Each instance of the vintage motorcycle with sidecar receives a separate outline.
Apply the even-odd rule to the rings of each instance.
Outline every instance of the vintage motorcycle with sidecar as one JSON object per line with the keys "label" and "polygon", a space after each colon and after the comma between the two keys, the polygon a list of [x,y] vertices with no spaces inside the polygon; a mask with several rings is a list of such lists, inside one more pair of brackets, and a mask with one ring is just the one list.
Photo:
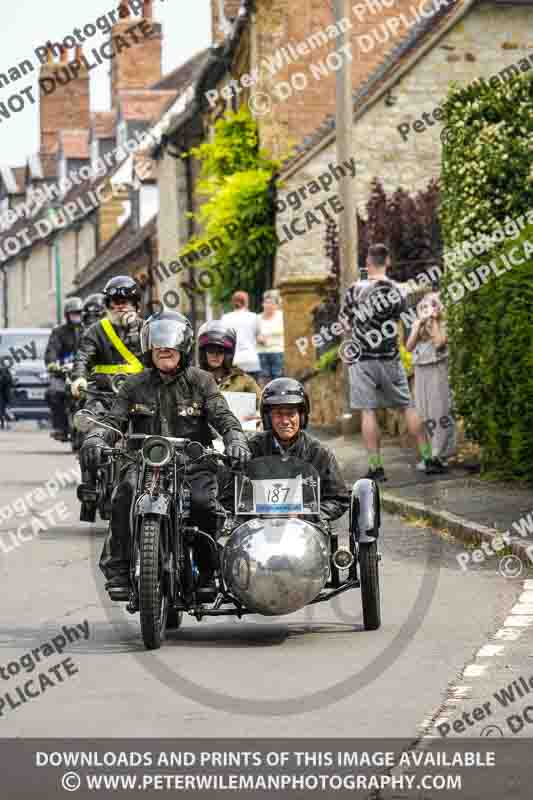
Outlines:
{"label": "vintage motorcycle with sidecar", "polygon": [[312,464],[292,458],[266,457],[252,460],[242,472],[227,472],[233,482],[231,506],[218,541],[194,525],[189,513],[190,497],[187,475],[193,465],[229,464],[226,456],[191,440],[156,435],[126,434],[92,417],[90,422],[117,432],[125,441],[125,446],[105,448],[103,455],[111,460],[129,461],[137,466],[137,484],[131,511],[130,590],[110,590],[111,599],[127,602],[127,611],[140,614],[142,637],[147,649],[159,648],[167,630],[179,627],[184,611],[199,620],[207,616],[257,614],[269,616],[290,614],[310,604],[325,602],[348,590],[361,588],[364,629],[376,630],[381,624],[378,539],[380,523],[379,493],[375,482],[363,478],[353,485],[349,520],[348,547],[338,547],[338,537],[320,516],[320,477]]}

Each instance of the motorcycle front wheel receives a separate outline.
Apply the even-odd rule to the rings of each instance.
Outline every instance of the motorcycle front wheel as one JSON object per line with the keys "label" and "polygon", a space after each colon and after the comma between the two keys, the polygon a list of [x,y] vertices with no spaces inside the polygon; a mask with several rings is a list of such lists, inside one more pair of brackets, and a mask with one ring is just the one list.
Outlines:
{"label": "motorcycle front wheel", "polygon": [[163,571],[160,554],[161,518],[148,515],[142,519],[140,531],[140,561],[139,594],[141,629],[143,641],[147,649],[158,649],[165,637],[168,612],[168,597],[163,580]]}

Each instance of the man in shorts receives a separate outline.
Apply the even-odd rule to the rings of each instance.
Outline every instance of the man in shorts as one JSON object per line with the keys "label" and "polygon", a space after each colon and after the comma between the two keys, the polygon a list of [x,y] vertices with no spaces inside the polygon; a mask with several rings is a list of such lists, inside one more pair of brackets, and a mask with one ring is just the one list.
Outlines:
{"label": "man in shorts", "polygon": [[435,474],[441,472],[439,462],[432,458],[431,443],[428,439],[411,397],[406,374],[400,359],[398,344],[398,325],[402,313],[406,311],[406,304],[397,284],[385,276],[391,264],[388,248],[383,244],[374,244],[369,249],[367,261],[368,278],[355,282],[347,291],[344,299],[343,314],[352,327],[352,341],[345,351],[350,362],[350,408],[361,410],[362,418],[362,436],[368,455],[369,470],[366,477],[379,481],[386,480],[380,448],[380,432],[376,412],[377,408],[397,408],[403,410],[408,430],[415,440],[425,465],[426,474]]}

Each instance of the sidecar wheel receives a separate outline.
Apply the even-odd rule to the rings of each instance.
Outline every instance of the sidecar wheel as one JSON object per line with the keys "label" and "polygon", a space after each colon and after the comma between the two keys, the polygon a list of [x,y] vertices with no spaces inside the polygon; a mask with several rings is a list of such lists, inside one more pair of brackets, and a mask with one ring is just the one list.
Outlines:
{"label": "sidecar wheel", "polygon": [[373,542],[359,545],[359,563],[364,626],[365,630],[375,630],[379,628],[381,624],[380,593],[379,584],[379,563],[377,547],[377,542]]}
{"label": "sidecar wheel", "polygon": [[163,587],[161,583],[162,573],[159,555],[160,525],[160,518],[148,516],[142,519],[140,534],[140,582],[139,591],[141,630],[144,643],[147,649],[158,649],[165,637],[168,611],[168,597],[163,592]]}

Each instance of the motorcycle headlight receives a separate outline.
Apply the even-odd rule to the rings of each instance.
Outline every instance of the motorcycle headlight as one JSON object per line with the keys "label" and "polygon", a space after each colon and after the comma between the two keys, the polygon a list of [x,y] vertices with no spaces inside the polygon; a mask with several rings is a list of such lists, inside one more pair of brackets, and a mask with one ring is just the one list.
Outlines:
{"label": "motorcycle headlight", "polygon": [[145,440],[142,447],[142,456],[144,460],[149,466],[156,467],[160,467],[165,465],[171,460],[173,451],[171,445],[163,437],[153,436]]}

